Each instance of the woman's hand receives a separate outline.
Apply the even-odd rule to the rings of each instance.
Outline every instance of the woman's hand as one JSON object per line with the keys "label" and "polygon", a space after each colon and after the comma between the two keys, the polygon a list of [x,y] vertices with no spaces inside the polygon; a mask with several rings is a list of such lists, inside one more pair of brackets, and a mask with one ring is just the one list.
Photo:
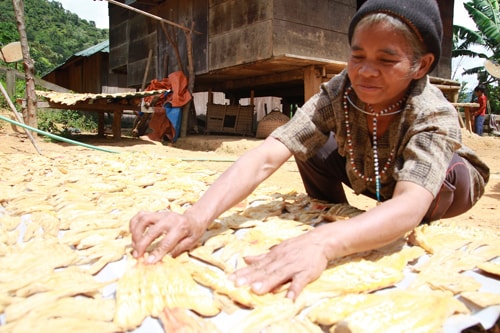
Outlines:
{"label": "woman's hand", "polygon": [[256,256],[246,257],[245,260],[250,266],[237,270],[229,278],[235,282],[236,286],[249,285],[254,292],[258,294],[264,294],[288,282],[291,282],[286,296],[294,300],[308,283],[317,279],[327,266],[328,261],[320,234],[316,229],[300,236],[286,240],[275,246],[266,254]]}
{"label": "woman's hand", "polygon": [[204,232],[206,227],[203,223],[199,222],[194,218],[187,214],[179,214],[169,211],[162,211],[160,212],[140,212],[133,217],[130,221],[130,228],[132,239],[133,253],[134,257],[141,257],[154,240],[161,237],[157,246],[150,254],[147,259],[147,263],[156,263],[169,253],[174,257],[194,247]]}

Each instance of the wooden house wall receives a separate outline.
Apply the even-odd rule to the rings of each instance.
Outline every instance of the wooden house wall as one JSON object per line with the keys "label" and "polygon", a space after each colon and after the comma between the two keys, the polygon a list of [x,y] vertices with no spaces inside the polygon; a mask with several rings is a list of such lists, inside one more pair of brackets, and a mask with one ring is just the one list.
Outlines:
{"label": "wooden house wall", "polygon": [[143,81],[148,60],[149,51],[152,50],[152,56],[148,70],[147,77],[150,78],[155,78],[157,69],[157,54],[158,50],[157,37],[156,22],[142,15],[134,15],[130,20],[128,57],[127,70],[127,83],[128,87],[134,87],[141,88]]}
{"label": "wooden house wall", "polygon": [[53,82],[61,86],[76,92],[85,93],[101,93],[102,86],[108,85],[108,71],[109,53],[100,52],[87,57],[77,57],[44,77],[45,81]]}
{"label": "wooden house wall", "polygon": [[340,61],[346,61],[348,55],[347,32],[350,20],[356,9],[356,4],[348,0],[338,0],[334,1],[314,0],[305,1],[299,0],[273,0],[273,18],[272,31],[273,55],[277,56],[287,54],[291,54],[304,57],[330,59]]}
{"label": "wooden house wall", "polygon": [[[146,83],[154,79],[160,79],[175,71],[182,70],[187,73],[188,58],[186,43],[186,36],[183,30],[164,24],[164,26],[172,39],[177,45],[183,68],[179,68],[176,50],[169,41],[159,21],[121,7],[110,5],[110,69],[116,73],[126,73],[128,87],[141,88],[148,62],[149,51],[152,50],[152,56],[146,76]],[[196,71],[205,73],[207,69],[207,47],[208,41],[207,32],[208,0],[180,0],[178,1],[167,1],[157,6],[142,8],[138,6],[137,8],[176,23],[186,26],[191,28],[191,22],[195,22],[194,28],[198,33],[192,34],[193,44],[193,53],[194,67]]]}
{"label": "wooden house wall", "polygon": [[111,4],[109,4],[109,16],[110,26],[109,30],[110,52],[110,58],[109,67],[112,72],[126,74],[128,61],[129,39],[129,20],[130,10]]}
{"label": "wooden house wall", "polygon": [[[168,0],[156,5],[137,5],[140,9],[188,27],[195,21],[194,29],[200,33],[193,34],[193,54],[195,73],[201,75],[246,64],[251,64],[278,56],[291,55],[307,58],[326,59],[341,61],[347,60],[348,51],[347,32],[350,19],[363,0],[229,0]],[[123,73],[127,78],[127,87],[139,87],[143,80],[149,51],[153,49],[153,56],[147,77],[148,81],[154,78],[161,78],[179,69],[176,53],[166,37],[159,22],[138,13],[110,4],[110,68],[115,73]],[[444,39],[442,56],[439,66],[431,75],[447,78],[451,76],[451,63],[453,0],[438,0],[444,23]],[[171,35],[177,42],[184,72],[187,73],[186,36],[182,30],[166,25]],[[240,79],[244,75],[245,68],[241,67]]]}
{"label": "wooden house wall", "polygon": [[356,5],[352,1],[346,0],[331,1],[317,0],[306,1],[298,0],[258,0],[254,1],[212,0],[210,4],[209,17],[209,70],[215,70],[287,54],[306,57],[341,60],[345,60],[348,52],[346,38],[349,21],[356,9]]}
{"label": "wooden house wall", "polygon": [[242,0],[236,1],[210,0],[209,11],[209,26],[208,30],[209,38],[209,70],[215,70],[256,61],[271,58],[273,53],[273,40],[272,36],[273,12],[273,0],[264,0],[246,1]]}
{"label": "wooden house wall", "polygon": [[[208,48],[208,36],[207,32],[208,16],[208,0],[177,0],[175,1],[166,1],[161,4],[158,9],[158,16],[179,24],[188,28],[192,28],[192,22],[194,22],[194,27],[195,32],[191,35],[193,51],[192,57],[195,73],[206,73],[208,68],[207,52]],[[170,73],[181,70],[187,75],[188,71],[187,36],[185,31],[164,23],[164,26],[175,43],[181,59],[181,69],[178,61],[176,51],[165,34],[162,26],[158,23],[158,46],[160,55],[158,59],[159,67],[158,76],[166,77]]]}

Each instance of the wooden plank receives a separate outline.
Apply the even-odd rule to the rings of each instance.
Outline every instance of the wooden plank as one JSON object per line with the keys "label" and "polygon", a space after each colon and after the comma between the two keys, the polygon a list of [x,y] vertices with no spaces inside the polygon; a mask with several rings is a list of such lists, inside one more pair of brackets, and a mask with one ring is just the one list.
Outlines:
{"label": "wooden plank", "polygon": [[254,24],[243,29],[235,29],[224,34],[214,35],[210,38],[209,53],[209,70],[211,71],[223,68],[230,67],[265,59],[271,58],[273,53],[272,36],[272,21],[265,21]]}
{"label": "wooden plank", "polygon": [[[224,1],[211,5],[209,12],[209,39],[211,40],[218,35],[236,31],[234,30],[242,31],[250,27],[251,25],[258,24],[265,21],[271,21],[273,17],[273,1],[263,0],[255,0],[251,1]],[[262,36],[253,36],[253,39],[257,39]]]}
{"label": "wooden plank", "polygon": [[[311,0],[307,1],[299,0],[273,0],[274,20],[288,22],[308,27],[313,27],[319,32],[323,30],[330,31],[335,31],[346,35],[350,20],[356,10],[356,6],[355,1],[347,1],[331,0],[327,1],[321,0]],[[347,37],[343,36],[344,41],[347,42]]]}
{"label": "wooden plank", "polygon": [[464,109],[465,119],[465,128],[470,132],[472,132],[473,117],[472,115],[473,109],[478,108],[480,104],[476,103],[452,103],[457,109],[458,115],[461,120],[461,117],[459,109],[459,108],[463,108]]}
{"label": "wooden plank", "polygon": [[346,61],[349,53],[349,47],[347,37],[344,32],[340,32],[332,30],[321,30],[316,27],[304,25],[299,23],[280,20],[273,20],[272,32],[273,38],[272,42],[273,52],[274,55],[292,54],[298,56],[320,58],[339,61]]}

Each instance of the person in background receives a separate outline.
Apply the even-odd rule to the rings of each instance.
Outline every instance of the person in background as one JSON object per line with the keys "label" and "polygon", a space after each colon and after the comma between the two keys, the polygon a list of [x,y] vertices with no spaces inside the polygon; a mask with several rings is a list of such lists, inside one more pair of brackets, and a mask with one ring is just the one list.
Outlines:
{"label": "person in background", "polygon": [[134,257],[141,257],[155,239],[162,237],[146,259],[153,264],[167,254],[175,256],[194,247],[212,221],[225,211],[240,202],[290,158],[294,156],[307,193],[312,198],[335,203],[348,203],[342,184],[349,186],[357,194],[362,194],[374,199],[377,205],[352,219],[323,224],[297,237],[286,240],[260,255],[244,258],[249,265],[230,275],[236,286],[248,285],[256,294],[264,294],[289,282],[287,297],[294,300],[307,284],[318,278],[331,260],[348,255],[382,247],[395,241],[420,224],[461,214],[470,209],[482,195],[489,177],[489,169],[474,152],[462,144],[457,112],[438,88],[430,84],[428,75],[439,61],[441,50],[442,24],[436,0],[367,0],[353,17],[348,30],[350,50],[346,69],[321,86],[320,91],[298,109],[291,120],[277,129],[259,146],[244,154],[212,184],[202,197],[182,214],[166,211],[137,213],[130,221]]}
{"label": "person in background", "polygon": [[479,104],[479,108],[475,111],[474,116],[474,131],[477,135],[482,136],[483,134],[484,123],[486,114],[487,104],[487,98],[485,94],[485,86],[480,84],[474,89],[474,93],[477,99],[477,103]]}

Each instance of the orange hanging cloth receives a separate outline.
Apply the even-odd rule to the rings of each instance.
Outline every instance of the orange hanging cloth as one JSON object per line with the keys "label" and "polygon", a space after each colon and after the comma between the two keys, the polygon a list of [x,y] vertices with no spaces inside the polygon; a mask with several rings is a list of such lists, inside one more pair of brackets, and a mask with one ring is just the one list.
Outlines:
{"label": "orange hanging cloth", "polygon": [[171,93],[165,93],[160,95],[144,97],[144,102],[154,108],[154,112],[148,126],[152,129],[152,133],[148,134],[148,137],[152,140],[161,142],[165,135],[172,143],[176,135],[176,130],[166,115],[165,104],[170,103],[174,107],[181,107],[189,102],[192,98],[192,96],[188,89],[188,80],[181,70],[172,73],[166,78],[159,80],[153,79],[144,91],[157,90],[171,90]]}

